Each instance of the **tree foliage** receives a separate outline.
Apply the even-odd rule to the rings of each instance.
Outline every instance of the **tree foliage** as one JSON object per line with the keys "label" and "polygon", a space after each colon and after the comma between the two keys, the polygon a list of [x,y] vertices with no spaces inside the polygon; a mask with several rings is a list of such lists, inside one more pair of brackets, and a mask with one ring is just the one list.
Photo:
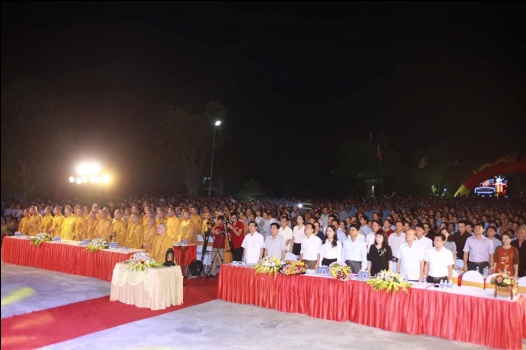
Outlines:
{"label": "tree foliage", "polygon": [[[199,110],[191,106],[183,107],[163,102],[160,107],[163,115],[167,118],[160,123],[160,129],[158,135],[158,140],[162,156],[172,172],[174,181],[182,181],[189,197],[198,197],[200,182],[205,177],[212,152],[212,140],[215,126],[213,124],[215,120],[225,120],[229,114],[221,102],[211,101]],[[219,142],[216,134],[216,147]]]}

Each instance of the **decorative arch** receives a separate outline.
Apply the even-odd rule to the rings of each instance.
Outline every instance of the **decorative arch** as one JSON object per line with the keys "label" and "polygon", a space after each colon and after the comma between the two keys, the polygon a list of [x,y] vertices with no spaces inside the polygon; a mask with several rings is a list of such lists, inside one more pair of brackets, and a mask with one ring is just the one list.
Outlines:
{"label": "decorative arch", "polygon": [[458,190],[456,191],[455,196],[466,196],[480,183],[485,180],[493,177],[497,175],[502,175],[514,173],[526,173],[526,157],[523,157],[523,159],[517,161],[506,163],[501,163],[490,167],[486,167],[472,176],[460,186]]}

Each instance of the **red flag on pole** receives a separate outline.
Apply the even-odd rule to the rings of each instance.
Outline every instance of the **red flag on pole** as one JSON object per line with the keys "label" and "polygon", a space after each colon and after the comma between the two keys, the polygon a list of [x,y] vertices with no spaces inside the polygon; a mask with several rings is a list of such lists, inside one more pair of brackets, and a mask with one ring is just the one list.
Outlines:
{"label": "red flag on pole", "polygon": [[379,145],[377,145],[377,156],[380,161],[382,161],[382,155],[381,150]]}

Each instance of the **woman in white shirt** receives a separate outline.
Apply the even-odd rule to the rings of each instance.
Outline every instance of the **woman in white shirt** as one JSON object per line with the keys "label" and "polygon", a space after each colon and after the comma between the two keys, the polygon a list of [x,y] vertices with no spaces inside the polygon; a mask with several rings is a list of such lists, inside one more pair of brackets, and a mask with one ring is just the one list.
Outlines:
{"label": "woman in white shirt", "polygon": [[301,249],[301,243],[303,239],[305,236],[304,232],[305,228],[304,223],[304,219],[303,215],[297,215],[296,218],[297,225],[293,227],[292,241],[293,239],[293,248],[292,253],[298,256],[300,255]]}
{"label": "woman in white shirt", "polygon": [[336,232],[336,227],[333,225],[328,225],[325,235],[325,240],[323,241],[322,248],[320,254],[320,258],[321,262],[318,266],[329,266],[332,262],[338,261],[342,259],[342,242],[339,241]]}

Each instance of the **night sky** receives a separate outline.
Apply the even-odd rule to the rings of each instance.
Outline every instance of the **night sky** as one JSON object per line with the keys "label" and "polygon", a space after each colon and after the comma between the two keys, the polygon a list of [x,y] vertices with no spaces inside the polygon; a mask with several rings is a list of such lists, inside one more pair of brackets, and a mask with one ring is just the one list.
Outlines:
{"label": "night sky", "polygon": [[[230,112],[229,119],[221,127],[232,143],[225,149],[235,149],[247,178],[255,177],[263,183],[278,181],[271,173],[280,174],[279,181],[296,181],[294,177],[309,171],[309,166],[328,167],[335,161],[331,157],[345,141],[375,137],[381,130],[387,133],[402,162],[411,162],[412,149],[425,147],[436,140],[447,139],[455,144],[455,152],[461,161],[487,154],[488,160],[506,152],[525,150],[524,135],[526,128],[526,37],[522,17],[526,7],[518,3],[496,2],[385,2],[148,2],[2,2],[2,87],[22,77],[46,79],[86,131],[86,138],[77,140],[79,150],[89,141],[90,131],[104,124],[108,137],[89,149],[102,153],[112,149],[111,140],[119,129],[119,137],[133,140],[135,145],[150,147],[160,117],[157,105],[164,100],[181,105],[202,105],[211,100],[220,100]],[[286,159],[285,165],[278,170],[272,160],[279,156]]]}

